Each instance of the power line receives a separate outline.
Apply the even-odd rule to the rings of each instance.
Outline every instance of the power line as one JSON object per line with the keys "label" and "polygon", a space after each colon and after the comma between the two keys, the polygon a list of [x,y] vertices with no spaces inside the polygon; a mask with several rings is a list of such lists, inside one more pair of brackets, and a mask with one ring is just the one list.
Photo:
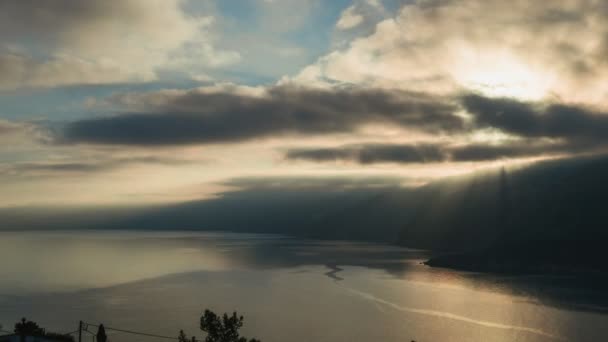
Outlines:
{"label": "power line", "polygon": [[[109,327],[104,325],[105,330],[110,330],[120,332],[138,335],[152,337],[167,339],[175,340],[179,340],[179,339],[175,337],[159,335],[155,334],[148,333],[129,330],[116,328]],[[86,323],[88,326],[99,327],[98,325]]]}
{"label": "power line", "polygon": [[[175,340],[179,340],[179,338],[174,337],[148,333],[129,330],[123,329],[115,328],[104,326],[105,329],[108,330],[137,335],[166,339]],[[88,330],[88,326],[99,328],[99,325],[82,322],[87,326],[80,331],[92,334],[90,335],[95,336],[95,333]],[[0,332],[12,334],[14,332],[1,329],[0,328]],[[80,332],[77,330],[72,332],[64,334],[62,335],[70,335]]]}

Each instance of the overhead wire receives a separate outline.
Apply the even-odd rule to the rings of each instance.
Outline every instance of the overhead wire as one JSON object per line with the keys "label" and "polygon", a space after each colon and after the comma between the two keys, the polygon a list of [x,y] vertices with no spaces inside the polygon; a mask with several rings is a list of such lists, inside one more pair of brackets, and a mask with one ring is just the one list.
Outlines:
{"label": "overhead wire", "polygon": [[[175,337],[156,334],[150,333],[131,330],[116,328],[104,326],[105,330],[113,331],[130,334],[150,337],[166,339],[175,340],[179,340],[179,338]],[[98,328],[99,325],[83,322],[84,328],[80,331],[91,334],[93,337],[97,334],[88,330],[89,326]],[[77,331],[70,332],[62,335],[71,335],[75,334],[79,332],[79,330],[75,330]],[[11,331],[7,331],[0,328],[0,332],[5,333],[14,333]]]}
{"label": "overhead wire", "polygon": [[[149,333],[130,330],[117,328],[109,327],[104,325],[105,330],[115,331],[125,333],[144,336],[151,337],[166,339],[175,340],[179,340],[179,338],[175,337]],[[89,326],[96,327],[100,327],[97,325],[88,323],[84,323]]]}

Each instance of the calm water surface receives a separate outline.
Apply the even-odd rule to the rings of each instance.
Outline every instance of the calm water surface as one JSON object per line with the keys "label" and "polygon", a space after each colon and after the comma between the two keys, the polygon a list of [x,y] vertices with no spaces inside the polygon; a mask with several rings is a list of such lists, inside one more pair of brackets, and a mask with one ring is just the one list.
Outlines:
{"label": "calm water surface", "polygon": [[[502,341],[608,341],[608,319],[605,290],[601,285],[580,287],[573,279],[536,277],[500,277],[429,268],[419,263],[429,256],[425,252],[388,246],[345,242],[324,242],[271,236],[215,233],[167,232],[60,232],[0,233],[0,321],[7,330],[23,315],[49,329],[64,332],[75,331],[79,320],[121,328],[174,336],[183,328],[187,334],[200,336],[197,319],[206,307],[220,312],[237,310],[246,316],[244,334],[258,337],[267,342],[292,341],[416,341],[420,342],[467,341],[497,342]],[[109,341],[155,341],[155,339],[112,333]]]}

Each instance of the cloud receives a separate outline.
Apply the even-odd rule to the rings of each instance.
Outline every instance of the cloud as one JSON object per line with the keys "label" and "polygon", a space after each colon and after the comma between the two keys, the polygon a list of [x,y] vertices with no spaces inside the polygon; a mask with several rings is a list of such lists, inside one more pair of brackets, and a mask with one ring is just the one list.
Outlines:
{"label": "cloud", "polygon": [[156,78],[156,70],[161,67],[179,67],[175,65],[168,65],[169,59],[175,59],[174,63],[187,68],[189,59],[196,58],[199,65],[213,66],[234,62],[238,56],[233,53],[216,49],[213,45],[213,37],[209,28],[213,22],[212,18],[203,16],[196,17],[185,15],[181,0],[93,0],[89,1],[69,0],[49,1],[7,0],[0,3],[0,72],[0,89],[13,89],[23,87],[43,87],[73,84],[91,84],[151,80]]}
{"label": "cloud", "polygon": [[339,30],[352,30],[366,24],[376,23],[387,16],[387,12],[383,5],[377,0],[356,0],[352,5],[343,10],[336,24],[336,28]]}
{"label": "cloud", "polygon": [[346,30],[356,27],[364,21],[364,18],[362,14],[357,13],[357,9],[354,5],[349,7],[343,11],[340,18],[336,24],[337,29]]}
{"label": "cloud", "polygon": [[[408,130],[413,133],[441,134],[441,142],[381,143],[368,142],[337,147],[291,148],[286,155],[286,159],[324,162],[341,160],[362,164],[385,163],[423,163],[489,161],[508,158],[522,158],[602,152],[608,142],[604,133],[608,130],[608,114],[591,110],[583,106],[571,106],[542,102],[527,102],[504,98],[492,98],[471,94],[448,97],[402,91],[352,87],[309,88],[290,85],[267,87],[252,87],[221,84],[190,90],[164,90],[160,92],[119,94],[106,99],[110,106],[126,109],[125,113],[71,122],[61,132],[56,141],[65,144],[80,144],[151,146],[238,143],[256,139],[290,135],[311,136],[347,133],[356,139],[365,125],[382,124]],[[470,135],[483,134],[489,130],[505,135],[508,139],[471,141]]]}
{"label": "cloud", "polygon": [[306,160],[319,162],[338,161],[349,161],[361,164],[384,163],[388,162],[393,163],[416,163],[439,162],[446,160],[446,156],[440,145],[430,144],[420,144],[416,145],[406,144],[367,144],[363,145],[348,145],[335,148],[291,149],[287,152],[285,158],[293,160]]}
{"label": "cloud", "polygon": [[140,157],[118,157],[92,161],[84,161],[76,159],[64,161],[27,162],[13,163],[0,165],[0,173],[5,175],[18,176],[45,176],[43,177],[81,174],[87,174],[105,172],[119,169],[134,165],[148,165],[152,164],[166,166],[184,165],[192,162],[185,160],[173,158],[151,156],[142,156]]}
{"label": "cloud", "polygon": [[457,145],[447,144],[362,144],[333,147],[301,148],[289,149],[284,156],[287,160],[300,160],[314,162],[349,162],[363,165],[381,163],[410,164],[421,164],[451,162],[486,162],[506,159],[533,158],[553,156],[562,156],[580,153],[597,152],[606,152],[606,147],[564,142],[525,140],[499,144],[481,143],[474,143]]}
{"label": "cloud", "polygon": [[291,134],[304,134],[309,135],[339,133],[352,133],[365,124],[384,123],[431,132],[446,132],[463,129],[463,119],[453,114],[455,108],[452,103],[422,94],[383,90],[367,89],[318,89],[287,86],[278,86],[267,88],[227,87],[213,88],[201,88],[189,91],[167,91],[154,93],[126,95],[118,99],[138,110],[137,112],[77,121],[67,125],[60,140],[65,143],[81,143],[155,146],[169,145],[240,142],[246,140]]}
{"label": "cloud", "polygon": [[[605,153],[608,149],[608,113],[591,109],[587,107],[541,102],[527,102],[506,98],[490,98],[474,94],[469,94],[460,97],[458,101],[460,109],[468,116],[470,121],[459,131],[453,131],[447,142],[428,144],[384,144],[372,143],[348,145],[336,147],[296,148],[287,150],[284,158],[292,160],[305,160],[317,162],[342,161],[354,162],[359,164],[382,163],[400,163],[467,162],[490,161],[494,160]],[[471,142],[467,135],[483,132],[488,129],[506,135],[511,138],[498,141]]]}
{"label": "cloud", "polygon": [[590,152],[594,150],[588,146],[582,146],[561,142],[543,142],[525,140],[511,143],[497,145],[487,144],[471,144],[457,147],[447,148],[446,152],[449,156],[449,160],[455,162],[472,162],[491,161],[504,159],[533,158],[553,156],[562,156],[585,152]]}
{"label": "cloud", "polygon": [[12,165],[9,167],[4,168],[3,173],[15,175],[22,175],[43,174],[47,175],[50,173],[84,173],[97,172],[109,170],[114,168],[115,164],[97,163],[73,162],[65,162],[61,163],[21,163]]}
{"label": "cloud", "polygon": [[49,136],[47,131],[36,123],[32,122],[12,121],[0,119],[0,142],[4,144],[0,148],[0,152],[3,150],[18,150],[18,148],[26,145],[39,143],[48,141]]}
{"label": "cloud", "polygon": [[350,189],[367,189],[386,188],[393,189],[407,184],[408,180],[402,177],[378,176],[357,176],[343,177],[339,176],[331,177],[324,176],[316,177],[304,176],[300,177],[296,176],[291,176],[275,177],[247,177],[231,179],[222,183],[224,185],[230,188],[235,188],[241,191],[284,191],[288,190],[297,191],[307,191],[338,192]]}
{"label": "cloud", "polygon": [[5,135],[14,133],[20,131],[24,128],[23,125],[8,121],[0,119],[0,135]]}
{"label": "cloud", "polygon": [[494,97],[510,96],[531,100],[555,98],[565,102],[580,102],[606,106],[608,91],[603,84],[608,76],[608,65],[605,58],[608,47],[608,27],[604,24],[608,18],[608,7],[605,2],[595,0],[539,1],[532,2],[521,0],[509,2],[498,0],[418,0],[404,5],[398,14],[379,23],[373,34],[355,39],[345,48],[332,51],[292,79],[304,83],[343,83],[431,92],[437,94],[453,94],[462,90],[475,91]]}
{"label": "cloud", "polygon": [[[64,55],[62,56],[55,56],[51,59],[46,61],[38,61],[29,56],[20,54],[6,53],[0,57],[0,90],[4,90],[25,87],[48,87],[58,85],[112,83],[125,81],[131,79],[131,75],[122,71],[117,65],[105,65],[76,57]],[[142,80],[148,77],[143,77]]]}
{"label": "cloud", "polygon": [[493,161],[503,159],[511,159],[537,157],[569,153],[574,152],[573,146],[560,143],[517,142],[508,144],[495,145],[489,144],[471,144],[458,146],[445,144],[366,144],[350,145],[327,148],[312,148],[290,149],[285,154],[285,158],[289,160],[302,160],[316,162],[326,162],[345,161],[364,165],[380,163],[416,164],[452,162],[476,162]]}
{"label": "cloud", "polygon": [[[218,84],[190,90],[164,90],[155,92],[117,94],[105,100],[108,107],[122,109],[122,113],[69,123],[60,133],[56,141],[63,144],[95,144],[104,145],[159,146],[240,143],[256,139],[287,136],[317,136],[347,133],[355,141],[363,137],[361,132],[366,126],[380,124],[405,130],[413,136],[407,144],[395,141],[379,143],[369,140],[336,147],[290,148],[286,154],[286,159],[322,162],[333,161],[347,161],[365,165],[377,163],[425,163],[491,161],[499,159],[528,158],[603,152],[608,142],[604,133],[608,128],[608,114],[581,106],[564,105],[560,103],[520,101],[508,98],[494,98],[473,94],[458,95],[453,97],[394,90],[354,87],[311,88],[287,84],[269,87],[251,87],[228,84]],[[489,131],[502,135],[497,139],[483,136]],[[415,134],[427,134],[426,141],[416,141]],[[429,144],[428,133],[442,138]],[[476,135],[485,137],[480,141],[470,138]]]}
{"label": "cloud", "polygon": [[582,106],[574,106],[559,104],[548,104],[528,102],[523,102],[511,99],[496,99],[488,98],[477,95],[469,95],[463,97],[462,103],[465,109],[474,116],[475,124],[479,127],[492,127],[511,134],[526,137],[562,138],[571,141],[591,141],[606,142],[608,137],[605,133],[608,129],[608,113],[594,111]]}

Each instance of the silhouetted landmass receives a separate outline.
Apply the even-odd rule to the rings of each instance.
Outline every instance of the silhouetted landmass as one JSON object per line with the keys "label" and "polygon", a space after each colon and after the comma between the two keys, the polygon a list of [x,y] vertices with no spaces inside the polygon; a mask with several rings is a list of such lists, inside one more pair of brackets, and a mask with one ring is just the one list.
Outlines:
{"label": "silhouetted landmass", "polygon": [[[503,172],[489,179],[472,180],[468,189],[445,195],[431,210],[436,210],[439,204],[442,214],[438,215],[420,213],[416,221],[404,230],[403,241],[407,241],[409,234],[419,234],[423,230],[434,235],[439,243],[452,245],[433,246],[433,241],[425,241],[424,244],[442,250],[452,250],[459,253],[432,258],[427,264],[473,271],[519,273],[554,273],[607,272],[605,246],[608,236],[606,225],[608,218],[603,202],[608,186],[604,176],[608,174],[608,161],[604,159],[585,159],[566,163],[557,161],[543,163],[513,172]],[[436,193],[444,191],[440,185],[434,185]]]}
{"label": "silhouetted landmass", "polygon": [[608,212],[605,208],[605,198],[608,191],[608,157],[540,162],[528,167],[499,168],[470,175],[446,179],[416,188],[398,187],[389,179],[370,186],[349,185],[335,181],[309,184],[300,179],[282,179],[279,187],[273,185],[276,180],[245,180],[237,183],[243,190],[227,192],[217,198],[172,205],[123,208],[73,208],[69,209],[14,208],[0,210],[1,226],[19,229],[80,229],[213,230],[254,233],[276,233],[308,238],[356,240],[389,243],[416,248],[423,248],[452,255],[433,259],[428,265],[474,270],[522,272],[564,270],[605,271],[604,245],[608,237]]}
{"label": "silhouetted landmass", "polygon": [[[442,267],[458,269],[468,271],[476,271],[497,273],[534,274],[567,274],[571,275],[601,273],[608,271],[608,266],[605,261],[604,241],[582,241],[574,238],[570,241],[517,241],[506,243],[501,242],[485,250],[458,254],[446,254],[431,258],[425,264],[434,267]],[[584,249],[572,245],[585,246]]]}

